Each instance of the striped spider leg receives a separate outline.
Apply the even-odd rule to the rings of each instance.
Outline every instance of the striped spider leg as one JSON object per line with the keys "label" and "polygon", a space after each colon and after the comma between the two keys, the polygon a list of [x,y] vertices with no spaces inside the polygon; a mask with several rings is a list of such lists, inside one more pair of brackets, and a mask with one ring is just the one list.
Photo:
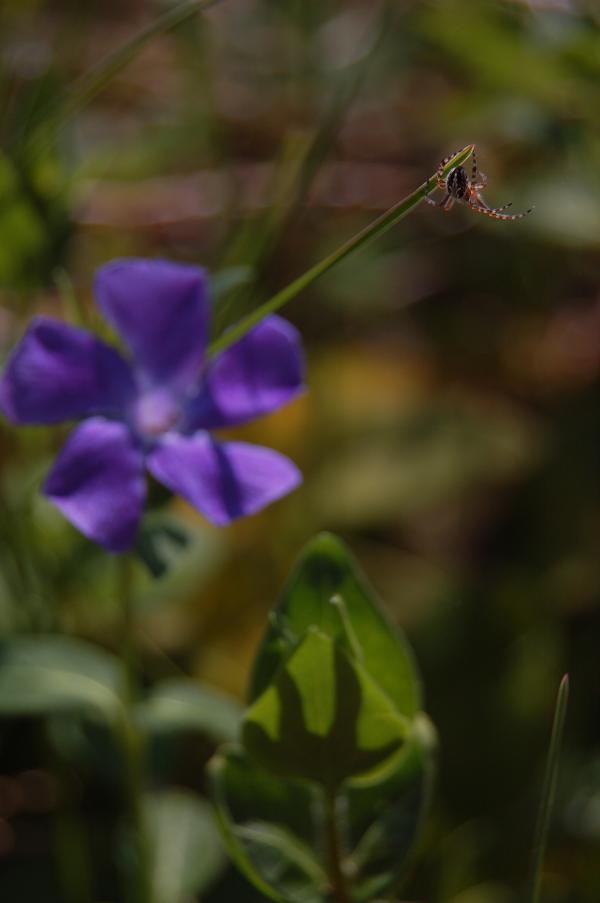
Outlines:
{"label": "striped spider leg", "polygon": [[512,202],[496,208],[489,207],[481,196],[481,191],[487,186],[487,179],[485,175],[478,171],[476,153],[473,148],[471,177],[470,180],[463,166],[453,167],[445,178],[444,170],[448,162],[455,156],[457,152],[449,155],[440,162],[436,174],[437,187],[446,193],[438,204],[428,196],[424,197],[429,204],[440,208],[446,212],[450,211],[456,201],[463,203],[475,211],[490,218],[507,221],[514,221],[531,214],[533,207],[522,213],[513,215],[501,212],[511,207]]}

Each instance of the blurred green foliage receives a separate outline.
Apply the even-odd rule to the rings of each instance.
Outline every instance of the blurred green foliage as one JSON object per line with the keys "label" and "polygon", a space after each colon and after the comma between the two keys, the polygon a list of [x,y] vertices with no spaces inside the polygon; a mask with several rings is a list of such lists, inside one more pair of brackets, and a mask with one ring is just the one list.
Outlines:
{"label": "blurred green foliage", "polygon": [[324,533],[308,543],[272,614],[256,656],[239,746],[224,747],[210,764],[212,791],[224,836],[233,859],[260,890],[288,903],[322,903],[329,900],[368,902],[395,884],[404,875],[430,802],[436,733],[420,706],[419,678],[405,638],[387,622],[372,591],[341,542]]}
{"label": "blurred green foliage", "polygon": [[[571,672],[571,703],[544,887],[548,903],[596,903],[600,897],[600,808],[598,379],[600,370],[600,17],[594,0],[405,0],[387,5],[371,0],[225,0],[144,44],[84,105],[71,102],[87,73],[175,5],[164,1],[5,0],[0,9],[0,351],[5,357],[35,311],[71,317],[70,289],[90,325],[97,326],[90,290],[94,267],[112,257],[138,253],[199,262],[213,270],[219,329],[257,305],[423,181],[447,153],[474,141],[488,181],[487,202],[537,209],[520,224],[490,222],[459,207],[448,216],[423,205],[386,237],[349,260],[292,303],[286,313],[303,331],[309,353],[309,393],[290,408],[238,433],[291,454],[306,475],[303,489],[259,516],[220,533],[156,490],[148,531],[155,563],[169,560],[170,572],[156,582],[141,565],[136,582],[139,646],[148,687],[187,676],[241,694],[269,609],[302,543],[324,526],[342,533],[416,650],[430,712],[440,734],[440,777],[432,816],[405,897],[430,903],[512,903],[523,889],[556,687],[562,672]],[[119,900],[115,828],[123,803],[116,752],[104,725],[56,711],[50,726],[31,716],[4,718],[0,727],[0,886],[2,898],[63,903]],[[113,567],[41,499],[37,490],[63,434],[56,430],[11,430],[3,423],[0,448],[0,630],[7,643],[20,632],[57,632],[115,651],[118,639]],[[190,831],[177,847],[183,860],[206,826],[203,767],[218,741],[204,725],[157,730],[149,760],[158,795],[176,784],[186,796],[154,800],[168,824]],[[203,903],[257,900],[261,897],[214,853]],[[162,871],[165,902],[193,893],[190,883],[174,889]],[[144,717],[172,711],[157,701]]]}

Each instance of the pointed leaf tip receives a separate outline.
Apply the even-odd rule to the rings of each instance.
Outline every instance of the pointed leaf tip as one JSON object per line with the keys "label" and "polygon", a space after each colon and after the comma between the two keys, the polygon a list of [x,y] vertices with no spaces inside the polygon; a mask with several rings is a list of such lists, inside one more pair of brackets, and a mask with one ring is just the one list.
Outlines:
{"label": "pointed leaf tip", "polygon": [[[276,673],[312,625],[316,625],[332,639],[340,642],[350,656],[360,660],[370,675],[389,696],[401,715],[412,719],[421,706],[421,691],[419,678],[412,654],[401,632],[389,622],[374,593],[343,542],[331,534],[320,533],[307,543],[275,609],[276,617],[268,626],[256,659],[249,692],[250,702],[254,702],[274,678]],[[345,601],[343,616],[330,601],[336,594]],[[350,635],[358,640],[360,655],[350,640]]]}

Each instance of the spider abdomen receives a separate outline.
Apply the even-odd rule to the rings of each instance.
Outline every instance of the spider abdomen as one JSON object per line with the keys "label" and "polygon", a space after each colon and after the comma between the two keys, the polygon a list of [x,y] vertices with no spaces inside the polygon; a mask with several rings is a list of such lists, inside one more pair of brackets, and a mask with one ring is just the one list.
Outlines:
{"label": "spider abdomen", "polygon": [[461,165],[451,170],[447,178],[446,189],[451,196],[458,199],[463,199],[467,194],[469,183],[465,170]]}

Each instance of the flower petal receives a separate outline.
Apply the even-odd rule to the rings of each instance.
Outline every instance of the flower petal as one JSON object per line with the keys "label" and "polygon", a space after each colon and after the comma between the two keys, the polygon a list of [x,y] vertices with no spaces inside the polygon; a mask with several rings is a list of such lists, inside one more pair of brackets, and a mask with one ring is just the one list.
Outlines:
{"label": "flower petal", "polygon": [[95,290],[100,308],[131,350],[141,371],[152,384],[164,384],[184,391],[198,377],[206,343],[209,312],[207,282],[203,269],[161,260],[125,259],[113,262],[99,269],[96,275]]}
{"label": "flower petal", "polygon": [[246,336],[217,357],[208,372],[202,392],[190,403],[188,416],[191,429],[209,429],[242,423],[275,410],[290,401],[302,391],[304,364],[301,341],[298,331],[288,321],[276,316],[271,316],[262,322]]}
{"label": "flower petal", "polygon": [[98,413],[116,416],[123,412],[134,391],[133,377],[128,365],[116,350],[105,344],[86,331],[47,317],[38,317],[33,320],[27,332],[12,354],[0,382],[0,409],[10,421],[16,424],[47,424]]}
{"label": "flower petal", "polygon": [[146,491],[142,455],[125,424],[100,418],[93,418],[82,423],[69,438],[46,481],[44,493],[74,526],[89,538],[113,552],[123,552],[132,545],[143,509]]}
{"label": "flower petal", "polygon": [[183,498],[217,526],[225,525],[237,518],[254,514],[292,490],[301,482],[301,474],[289,459],[272,450],[242,442],[217,443],[207,432],[188,437],[172,433],[165,437],[148,457],[147,466],[156,479]]}

